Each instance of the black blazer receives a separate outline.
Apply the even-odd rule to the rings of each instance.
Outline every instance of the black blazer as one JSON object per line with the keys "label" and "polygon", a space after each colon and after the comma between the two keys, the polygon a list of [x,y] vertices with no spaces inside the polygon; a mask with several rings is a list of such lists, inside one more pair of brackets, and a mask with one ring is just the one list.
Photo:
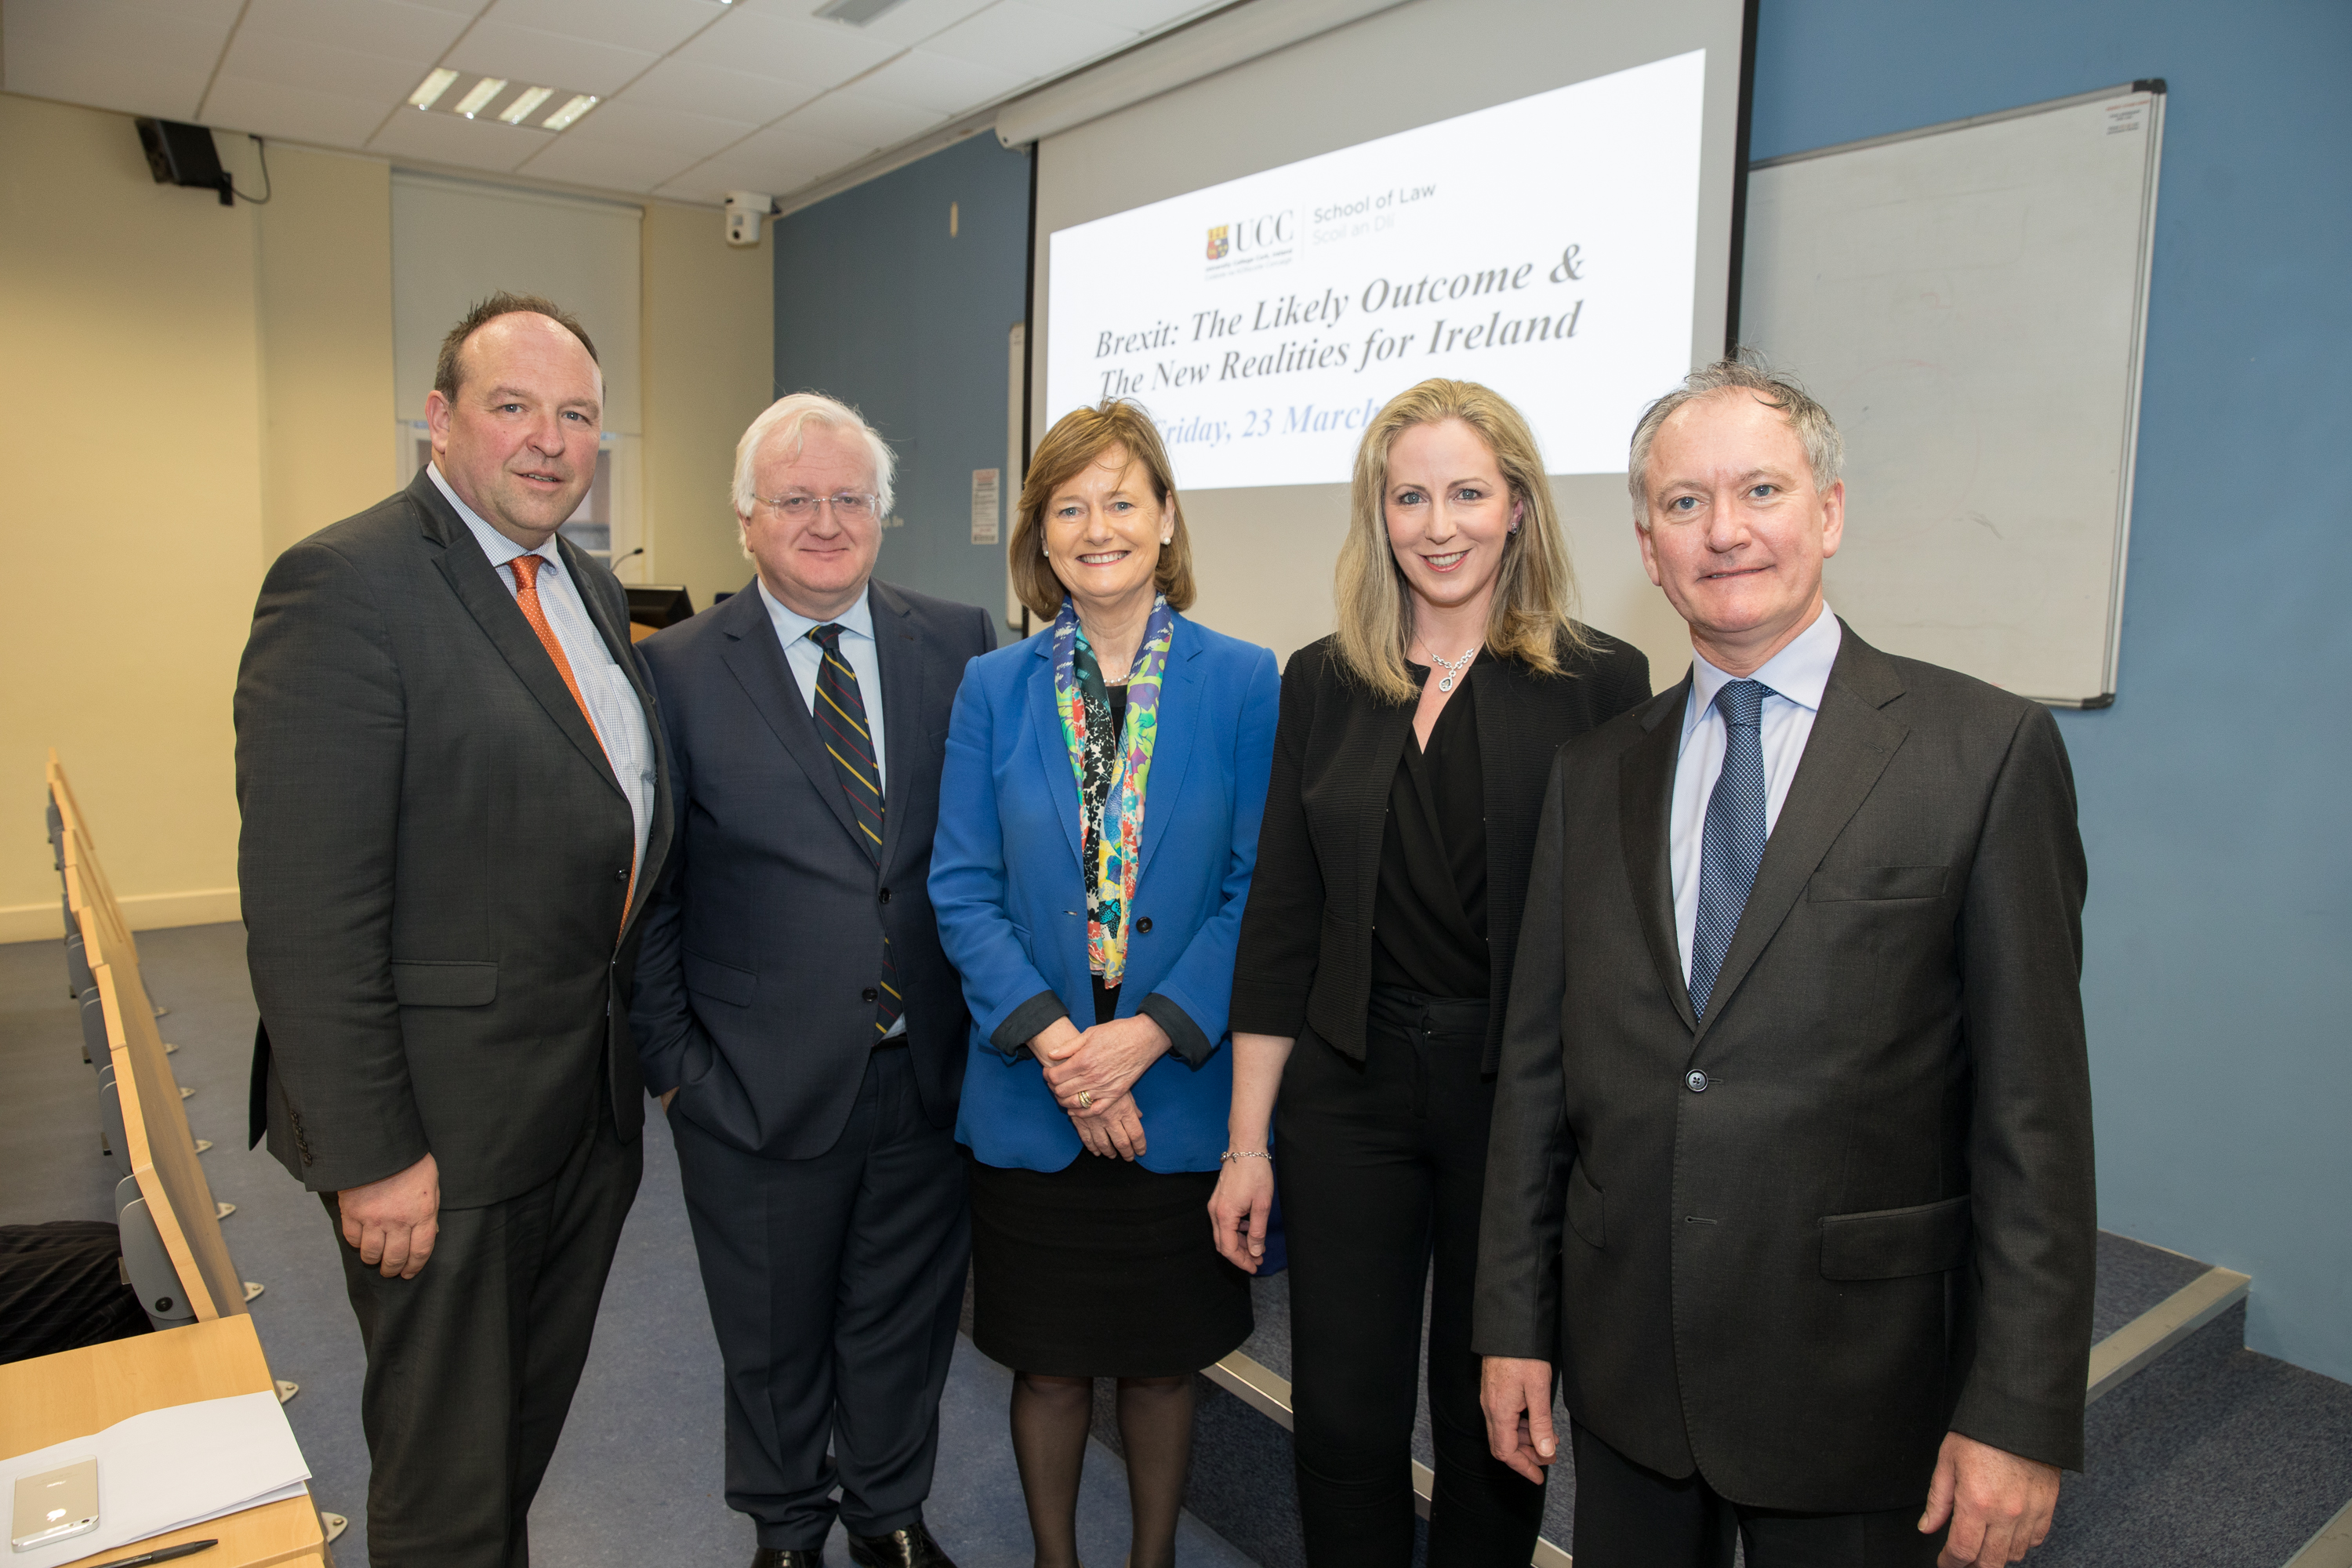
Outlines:
{"label": "black blazer", "polygon": [[[634,818],[593,729],[475,538],[422,469],[405,491],[293,545],[268,570],[235,691],[241,897],[260,1024],[253,1066],[253,1135],[313,1191],[336,1191],[380,1179],[435,1154],[444,1208],[478,1206],[515,1195],[553,1176],[592,1114],[603,1073],[619,1135],[633,1141],[642,1125],[643,1097],[625,1004],[639,917],[671,837],[666,766],[629,908]],[[610,572],[563,542],[558,547],[592,620],[637,691],[656,749],[661,725],[628,639],[625,594]]]}
{"label": "black blazer", "polygon": [[1481,1353],[1557,1361],[1569,1410],[1622,1454],[1672,1477],[1699,1469],[1724,1496],[1752,1506],[1834,1513],[1918,1507],[1947,1428],[2034,1459],[2080,1468],[2095,1248],[2092,1130],[2079,978],[2085,873],[2070,769],[2055,724],[2042,707],[1947,669],[1880,653],[1848,630],[1702,1025],[1685,989],[1669,879],[1670,800],[1688,682],[1562,750],[1544,809],[1497,1089],[1481,1235],[1474,1344]]}
{"label": "black blazer", "polygon": [[[1297,651],[1285,669],[1271,784],[1236,970],[1230,1026],[1234,1031],[1296,1037],[1305,1026],[1353,1058],[1362,1058],[1370,986],[1373,912],[1389,796],[1411,731],[1414,705],[1380,700],[1348,674],[1329,637]],[[1485,1070],[1496,1067],[1538,812],[1556,749],[1649,697],[1647,658],[1629,645],[1589,628],[1590,653],[1564,659],[1564,675],[1545,677],[1513,660],[1484,659],[1471,668],[1486,809],[1488,942],[1492,965],[1492,1013]]]}
{"label": "black blazer", "polygon": [[885,736],[885,837],[879,870],[856,840],[849,804],[754,586],[641,644],[659,693],[677,784],[679,842],[648,918],[632,1013],[647,1082],[656,1093],[679,1089],[673,1109],[742,1151],[784,1159],[814,1157],[833,1146],[852,1109],[875,1037],[873,992],[887,931],[923,1110],[937,1128],[953,1124],[964,1068],[969,1022],[961,987],[940,948],[928,883],[950,711],[966,664],[995,645],[989,613],[875,581],[867,591],[879,664]]}

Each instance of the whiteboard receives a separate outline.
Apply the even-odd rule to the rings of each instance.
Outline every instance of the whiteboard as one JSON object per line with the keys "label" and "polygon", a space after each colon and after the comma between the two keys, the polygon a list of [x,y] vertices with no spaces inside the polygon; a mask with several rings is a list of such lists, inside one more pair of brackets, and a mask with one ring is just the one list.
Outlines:
{"label": "whiteboard", "polygon": [[2164,96],[2162,82],[2149,82],[1753,164],[1748,178],[1740,336],[1825,404],[1846,437],[1844,543],[1826,571],[1828,601],[1868,641],[2053,704],[2100,707],[2114,700]]}

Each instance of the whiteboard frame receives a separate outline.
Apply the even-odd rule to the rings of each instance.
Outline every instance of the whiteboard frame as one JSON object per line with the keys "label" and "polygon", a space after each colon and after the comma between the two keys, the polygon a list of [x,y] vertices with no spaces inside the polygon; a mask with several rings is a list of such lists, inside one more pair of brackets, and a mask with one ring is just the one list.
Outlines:
{"label": "whiteboard frame", "polygon": [[2121,436],[2120,477],[2110,576],[2103,692],[2084,699],[2032,697],[2045,706],[2088,710],[2112,706],[2117,687],[2123,608],[2136,475],[2136,461],[2165,113],[2168,94],[2165,79],[2154,78],[1906,131],[1749,162],[1742,172],[1743,186],[1747,174],[2086,105],[2126,94],[2149,94],[2151,113],[2143,184],[2130,339],[2126,357],[2125,422]]}

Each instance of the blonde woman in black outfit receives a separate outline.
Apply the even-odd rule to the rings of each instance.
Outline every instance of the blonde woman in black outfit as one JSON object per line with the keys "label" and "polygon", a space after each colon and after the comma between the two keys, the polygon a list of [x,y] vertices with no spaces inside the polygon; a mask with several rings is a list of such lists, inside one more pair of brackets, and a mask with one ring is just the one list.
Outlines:
{"label": "blonde woman in black outfit", "polygon": [[1573,620],[1574,580],[1539,455],[1526,421],[1507,401],[1477,384],[1431,379],[1391,400],[1367,429],[1354,465],[1350,528],[1336,574],[1337,632],[1294,655],[1284,674],[1272,777],[1233,990],[1234,1088],[1228,1152],[1210,1211],[1221,1252],[1254,1273],[1278,1179],[1289,1240],[1297,1489],[1309,1564],[1403,1568],[1414,1542],[1410,1458],[1424,1289],[1433,1257],[1429,1384],[1436,1461],[1428,1559],[1433,1565],[1525,1568],[1539,1528],[1543,1493],[1489,1456],[1470,1333],[1475,1253],[1496,1056],[1533,842],[1555,748],[1650,695],[1643,655]]}

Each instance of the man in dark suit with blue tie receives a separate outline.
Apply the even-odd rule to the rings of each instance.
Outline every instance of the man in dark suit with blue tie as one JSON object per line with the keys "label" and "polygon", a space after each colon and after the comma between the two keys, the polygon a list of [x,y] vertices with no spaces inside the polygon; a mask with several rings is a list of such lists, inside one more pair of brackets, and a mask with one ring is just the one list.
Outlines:
{"label": "man in dark suit with blue tie", "polygon": [[967,661],[995,646],[988,613],[870,580],[892,492],[890,451],[852,408],[805,392],[777,401],[739,443],[733,500],[757,576],[746,591],[645,643],[674,761],[678,842],[649,913],[632,1014],[647,1083],[668,1111],[727,1386],[727,1501],[756,1524],[755,1568],[810,1568],[837,1514],[860,1568],[953,1568],[922,1523],[969,1253],[965,1176],[953,1135],[969,1023],[960,984],[940,949],[927,885],[949,713]]}
{"label": "man in dark suit with blue tie", "polygon": [[1960,674],[1874,649],[1826,607],[1822,579],[1844,528],[1839,436],[1826,411],[1788,380],[1738,361],[1696,371],[1637,427],[1630,468],[1643,564],[1690,628],[1696,658],[1683,682],[1560,750],[1538,834],[1502,1054],[1484,1210],[1475,1329],[1495,1453],[1532,1479],[1559,1452],[1550,1416],[1555,1370],[1572,1424],[1579,1568],[1729,1568],[1738,1546],[1751,1568],[2011,1563],[2045,1537],[2064,1468],[2081,1467],[2095,1234],[2089,1088],[2079,982],[2085,869],[2065,748],[2046,709]]}

